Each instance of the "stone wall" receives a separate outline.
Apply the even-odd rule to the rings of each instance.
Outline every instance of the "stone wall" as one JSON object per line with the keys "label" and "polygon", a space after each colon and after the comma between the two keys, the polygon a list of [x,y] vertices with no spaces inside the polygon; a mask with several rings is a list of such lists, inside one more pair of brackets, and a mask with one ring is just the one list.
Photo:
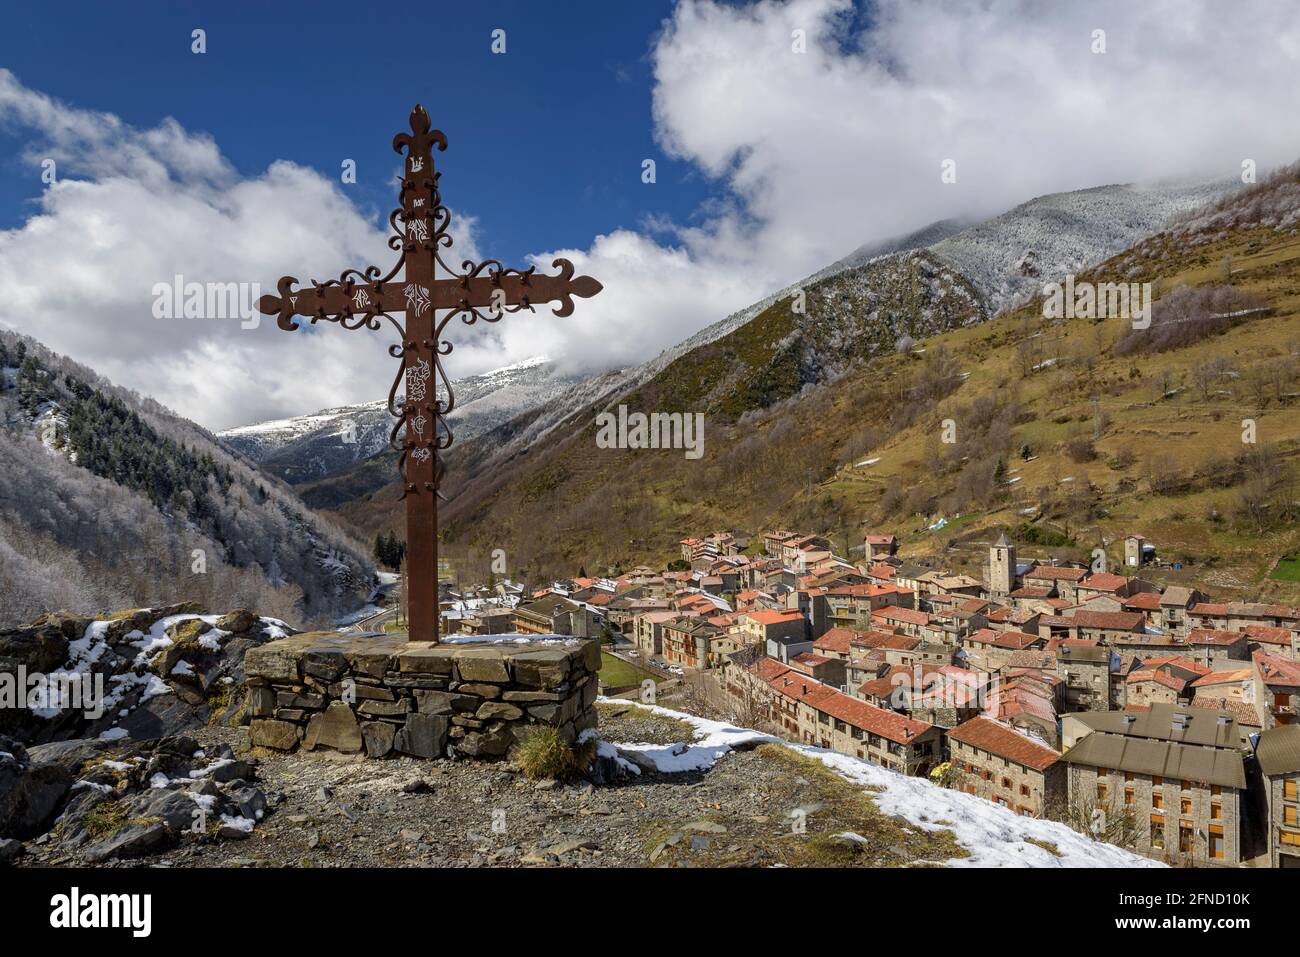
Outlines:
{"label": "stone wall", "polygon": [[407,642],[404,637],[317,633],[292,636],[249,650],[244,660],[251,745],[281,751],[322,748],[377,757],[398,753],[427,758],[449,756],[492,758],[501,757],[535,725],[556,726],[570,742],[583,730],[595,727],[600,650],[598,641],[534,636],[491,636],[436,645]]}

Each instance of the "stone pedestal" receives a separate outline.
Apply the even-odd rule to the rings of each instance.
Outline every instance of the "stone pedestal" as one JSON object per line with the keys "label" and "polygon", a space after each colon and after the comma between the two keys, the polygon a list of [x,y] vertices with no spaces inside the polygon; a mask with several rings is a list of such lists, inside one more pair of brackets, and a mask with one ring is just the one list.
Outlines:
{"label": "stone pedestal", "polygon": [[474,758],[500,758],[536,724],[557,727],[570,742],[582,731],[596,726],[597,673],[602,659],[598,641],[555,636],[497,635],[436,645],[407,642],[404,637],[317,632],[292,636],[249,649],[244,661],[251,744],[280,751],[328,749],[377,757],[398,753],[431,759],[450,754]]}

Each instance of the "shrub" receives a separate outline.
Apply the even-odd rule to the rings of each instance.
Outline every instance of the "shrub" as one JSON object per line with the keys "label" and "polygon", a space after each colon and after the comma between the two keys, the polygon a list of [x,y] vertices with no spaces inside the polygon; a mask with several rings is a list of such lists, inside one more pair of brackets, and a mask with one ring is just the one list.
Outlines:
{"label": "shrub", "polygon": [[538,726],[518,746],[516,760],[527,778],[534,779],[570,780],[580,776],[587,770],[596,755],[597,740],[594,736],[572,744],[566,740],[557,728],[546,726]]}
{"label": "shrub", "polygon": [[1066,444],[1066,451],[1071,460],[1076,463],[1083,463],[1095,460],[1098,456],[1091,437],[1079,436],[1069,440]]}

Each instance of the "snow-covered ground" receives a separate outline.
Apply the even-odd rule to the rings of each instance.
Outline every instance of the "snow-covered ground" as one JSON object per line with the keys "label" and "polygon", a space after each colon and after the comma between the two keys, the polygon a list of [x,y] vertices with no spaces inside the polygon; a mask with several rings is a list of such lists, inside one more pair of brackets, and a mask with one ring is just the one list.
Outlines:
{"label": "snow-covered ground", "polygon": [[[600,754],[617,758],[621,766],[640,772],[619,753],[633,751],[662,774],[707,769],[739,745],[760,742],[775,742],[820,762],[850,782],[872,788],[872,798],[883,813],[900,816],[922,830],[949,830],[971,856],[943,862],[952,867],[1159,867],[1163,865],[1108,844],[1095,841],[1059,823],[1022,816],[975,796],[939,787],[924,779],[905,776],[860,759],[820,748],[788,742],[767,734],[661,707],[620,699],[600,698],[605,703],[637,707],[691,724],[701,736],[696,742],[667,745],[600,742]],[[1057,854],[1027,841],[1032,839],[1056,846]]]}

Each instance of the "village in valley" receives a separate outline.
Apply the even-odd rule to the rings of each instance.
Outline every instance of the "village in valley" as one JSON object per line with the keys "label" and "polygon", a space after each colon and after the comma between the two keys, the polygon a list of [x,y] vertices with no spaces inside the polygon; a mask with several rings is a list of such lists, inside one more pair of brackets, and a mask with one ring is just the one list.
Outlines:
{"label": "village in valley", "polygon": [[639,566],[615,578],[579,577],[528,591],[512,583],[462,590],[443,582],[439,614],[447,634],[563,634],[604,640],[602,693],[735,722],[799,744],[833,751],[985,799],[1021,815],[1063,821],[1083,833],[1159,861],[1186,866],[1300,867],[1300,609],[1263,602],[1221,601],[1194,586],[1157,584],[1142,575],[1155,561],[1155,546],[1136,533],[1124,537],[1121,572],[1107,570],[1104,550],[1091,567],[1029,558],[1004,533],[989,545],[981,579],[911,562],[894,534],[865,534],[860,561],[836,553],[827,537],[780,530],[757,533],[722,531],[682,539],[680,557],[663,568]]}

